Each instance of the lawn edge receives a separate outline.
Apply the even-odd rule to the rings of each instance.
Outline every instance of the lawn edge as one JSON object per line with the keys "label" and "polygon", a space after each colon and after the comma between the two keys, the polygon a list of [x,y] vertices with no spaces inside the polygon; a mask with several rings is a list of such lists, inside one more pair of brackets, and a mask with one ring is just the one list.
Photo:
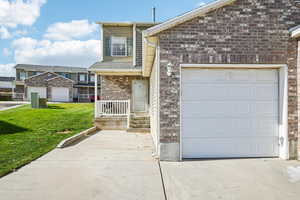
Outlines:
{"label": "lawn edge", "polygon": [[65,139],[59,143],[56,147],[57,148],[64,148],[69,146],[79,141],[89,135],[97,131],[99,129],[95,126],[93,127],[92,127],[81,132],[70,137]]}

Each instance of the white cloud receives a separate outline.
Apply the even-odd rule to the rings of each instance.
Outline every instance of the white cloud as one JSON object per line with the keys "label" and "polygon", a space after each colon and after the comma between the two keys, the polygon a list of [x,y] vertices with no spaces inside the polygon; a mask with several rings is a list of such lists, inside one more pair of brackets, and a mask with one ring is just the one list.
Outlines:
{"label": "white cloud", "polygon": [[0,0],[0,25],[13,28],[17,27],[17,25],[26,25],[31,26],[29,25],[35,24],[34,23],[40,15],[40,10],[42,5],[46,3],[46,0],[26,0],[28,1],[22,0]]}
{"label": "white cloud", "polygon": [[8,28],[3,27],[5,26],[0,26],[0,39],[7,39],[11,37],[11,35],[7,29]]}
{"label": "white cloud", "polygon": [[89,23],[88,20],[73,20],[70,22],[63,22],[55,23],[49,26],[45,35],[44,36],[45,38],[55,40],[69,40],[82,38],[88,36],[89,36],[93,33],[96,32],[98,26],[94,23]]}
{"label": "white cloud", "polygon": [[27,37],[23,37],[14,41],[12,45],[15,49],[14,54],[16,63],[40,64],[51,65],[63,65],[70,66],[87,67],[99,60],[100,54],[100,40],[91,40],[81,41],[77,40],[63,41],[55,41],[55,42],[47,40],[36,40],[32,38]]}
{"label": "white cloud", "polygon": [[8,48],[4,48],[3,51],[3,55],[6,56],[10,56],[12,53]]}
{"label": "white cloud", "polygon": [[15,70],[14,68],[15,64],[11,63],[9,64],[0,64],[0,76],[15,76]]}

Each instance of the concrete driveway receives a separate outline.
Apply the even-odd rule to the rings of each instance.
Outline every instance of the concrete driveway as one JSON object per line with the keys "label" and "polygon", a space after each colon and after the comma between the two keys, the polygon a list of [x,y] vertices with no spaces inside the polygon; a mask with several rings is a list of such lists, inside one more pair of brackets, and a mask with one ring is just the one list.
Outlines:
{"label": "concrete driveway", "polygon": [[200,199],[209,200],[252,200],[256,199],[271,200],[300,200],[300,162],[294,161],[287,161],[276,159],[228,159],[226,160],[193,160],[181,162],[161,162],[162,171],[167,198],[169,200],[196,200]]}
{"label": "concrete driveway", "polygon": [[6,176],[0,179],[0,199],[7,200],[56,200],[60,199],[85,200],[115,200],[119,199],[126,200],[154,200],[164,199],[164,195],[158,162],[152,158],[152,140],[150,134],[130,134],[120,131],[102,131],[74,146],[63,149],[56,149],[17,171]]}

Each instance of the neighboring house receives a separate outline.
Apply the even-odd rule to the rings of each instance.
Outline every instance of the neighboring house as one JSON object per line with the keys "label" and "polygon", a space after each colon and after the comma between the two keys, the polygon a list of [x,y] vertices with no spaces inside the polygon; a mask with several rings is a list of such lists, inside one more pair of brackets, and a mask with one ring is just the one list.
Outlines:
{"label": "neighboring house", "polygon": [[[105,37],[106,29],[113,27],[117,30],[123,23],[100,23],[103,30],[104,52],[111,53],[113,59],[115,53],[126,60],[121,59],[117,62],[107,60],[105,55],[102,61],[91,66],[90,70],[102,76],[101,83],[101,95],[110,101],[97,101],[95,109],[96,121],[100,122],[99,127],[107,125],[101,121],[107,117],[115,117],[116,121],[109,124],[120,123],[120,115],[128,112],[116,111],[116,106],[128,106],[124,102],[112,100],[129,99],[132,106],[131,113],[143,111],[150,114],[151,130],[157,154],[161,160],[180,160],[186,158],[270,157],[278,157],[284,159],[291,159],[300,158],[299,124],[300,104],[300,77],[297,71],[300,66],[300,2],[295,0],[218,0],[157,25],[151,27],[143,31],[142,39],[134,34],[139,24],[125,24],[133,31],[133,47],[135,54],[128,58],[127,53],[125,39],[118,38],[121,33],[106,31],[111,34],[109,51]],[[137,63],[137,59],[142,59],[142,63]]]}
{"label": "neighboring house", "polygon": [[0,77],[0,96],[5,98],[6,99],[11,99],[12,97],[13,92],[15,87],[15,78],[13,77]]}
{"label": "neighboring house", "polygon": [[74,81],[52,72],[45,72],[31,77],[25,79],[25,98],[28,100],[32,99],[31,98],[31,93],[38,93],[40,98],[45,98],[49,100],[49,101],[60,102],[68,102],[73,101],[73,87]]}
{"label": "neighboring house", "polygon": [[[94,81],[95,77],[93,73],[88,72],[86,68],[73,67],[59,66],[31,65],[25,64],[19,64],[15,66],[16,72],[16,87],[14,97],[17,99],[24,99],[29,100],[31,96],[27,94],[32,90],[37,90],[44,91],[44,89],[38,88],[41,84],[44,88],[49,82],[47,78],[41,80],[40,78],[45,76],[37,76],[46,72],[50,72],[65,78],[72,81],[72,88],[68,89],[69,85],[67,86],[64,85],[65,82],[58,79],[52,80],[50,86],[54,80],[59,83],[55,83],[54,96],[61,95],[58,98],[68,99],[68,101],[89,101],[94,99]],[[36,77],[33,79],[40,79],[37,81],[32,82],[32,79],[27,83],[31,85],[26,85],[25,79],[26,80],[33,77]],[[53,97],[48,99],[54,101]]]}

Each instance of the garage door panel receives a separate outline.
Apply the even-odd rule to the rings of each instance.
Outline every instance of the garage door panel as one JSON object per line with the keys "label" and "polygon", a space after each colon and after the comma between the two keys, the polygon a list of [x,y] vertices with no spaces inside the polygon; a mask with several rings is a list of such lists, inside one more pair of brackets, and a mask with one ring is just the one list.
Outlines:
{"label": "garage door panel", "polygon": [[51,100],[57,102],[68,102],[69,100],[69,88],[63,87],[52,87],[52,96]]}
{"label": "garage door panel", "polygon": [[200,154],[202,158],[206,158],[229,157],[272,157],[277,156],[278,146],[276,143],[276,138],[273,138],[271,144],[269,137],[264,138],[262,137],[258,139],[248,138],[241,138],[237,139],[233,142],[232,138],[203,138],[197,139],[193,138],[189,139],[189,138],[185,139],[185,142],[183,146],[183,158],[198,158]]}
{"label": "garage door panel", "polygon": [[[181,115],[181,125],[183,149],[183,157],[204,157],[208,156],[219,157],[231,157],[235,155],[244,157],[267,156],[278,156],[278,70],[242,70],[228,69],[224,70],[220,69],[216,70],[191,69],[182,71],[182,80]],[[208,154],[213,151],[218,148],[217,152]]]}
{"label": "garage door panel", "polygon": [[259,101],[278,100],[278,90],[276,84],[260,84],[256,85],[246,84],[238,84],[240,85],[232,84],[209,84],[205,83],[200,85],[193,83],[186,83],[185,86],[185,90],[182,91],[183,99],[184,101],[217,100],[215,99],[230,100],[254,100]]}
{"label": "garage door panel", "polygon": [[182,114],[183,118],[188,117],[239,117],[243,118],[248,116],[249,117],[277,117],[278,113],[277,102],[274,101],[270,102],[253,102],[251,105],[251,102],[247,102],[239,101],[235,102],[227,101],[229,102],[223,101],[203,101],[199,102],[185,102],[182,106]]}
{"label": "garage door panel", "polygon": [[277,101],[278,99],[278,89],[277,84],[260,84],[260,85],[255,87],[254,90],[254,96],[256,100],[273,100]]}
{"label": "garage door panel", "polygon": [[222,71],[202,70],[202,72],[195,70],[185,70],[187,71],[182,71],[183,76],[182,77],[182,82],[185,83],[200,83],[210,81],[208,82],[214,81],[216,82],[221,81],[225,81],[227,78],[227,73],[224,71]]}
{"label": "garage door panel", "polygon": [[[260,121],[249,119],[241,119],[237,118],[233,119],[220,119],[222,118],[212,119],[205,118],[201,119],[193,118],[190,119],[185,119],[184,118],[182,122],[186,125],[182,129],[183,132],[188,132],[188,135],[183,135],[182,139],[183,138],[195,138],[218,137],[245,137],[268,136],[274,136],[274,132],[277,131],[276,127],[277,121],[270,119],[265,119]],[[193,126],[196,122],[198,126]]]}

